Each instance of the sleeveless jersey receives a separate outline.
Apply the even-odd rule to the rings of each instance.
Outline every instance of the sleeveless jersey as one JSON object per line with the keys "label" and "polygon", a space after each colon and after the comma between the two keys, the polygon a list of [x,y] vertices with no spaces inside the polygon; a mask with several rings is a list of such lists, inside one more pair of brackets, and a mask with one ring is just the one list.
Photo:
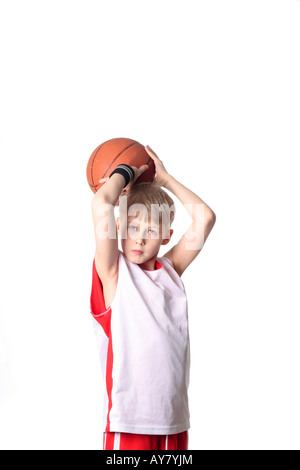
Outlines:
{"label": "sleeveless jersey", "polygon": [[105,386],[103,407],[103,431],[142,434],[177,434],[190,428],[189,416],[188,393],[190,362],[190,348],[188,326],[188,308],[186,292],[182,280],[175,270],[171,261],[166,257],[157,258],[155,264],[156,270],[143,270],[139,265],[132,262],[119,249],[117,290],[110,307],[106,309],[101,281],[97,273],[94,258],[93,265],[91,300],[90,306],[100,354],[100,362]]}

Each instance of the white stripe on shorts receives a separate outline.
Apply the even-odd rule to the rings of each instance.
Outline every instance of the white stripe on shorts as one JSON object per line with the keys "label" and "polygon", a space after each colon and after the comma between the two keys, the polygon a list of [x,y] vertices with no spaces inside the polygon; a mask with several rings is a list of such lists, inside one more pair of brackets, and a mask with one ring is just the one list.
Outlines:
{"label": "white stripe on shorts", "polygon": [[114,435],[114,450],[120,450],[120,434],[119,432],[115,432]]}

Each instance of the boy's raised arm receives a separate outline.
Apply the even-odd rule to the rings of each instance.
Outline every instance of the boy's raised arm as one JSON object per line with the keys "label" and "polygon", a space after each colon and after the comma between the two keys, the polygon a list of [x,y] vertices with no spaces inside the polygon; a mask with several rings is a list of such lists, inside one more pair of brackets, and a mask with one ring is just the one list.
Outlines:
{"label": "boy's raised arm", "polygon": [[109,280],[116,276],[118,272],[118,237],[114,209],[118,202],[120,195],[128,193],[141,174],[148,169],[148,165],[143,165],[139,168],[131,166],[134,176],[125,188],[126,182],[125,177],[119,173],[114,173],[108,178],[102,179],[106,181],[96,193],[92,201],[92,212],[94,225],[96,245],[95,262],[96,268],[100,279]]}
{"label": "boy's raised arm", "polygon": [[116,223],[115,219],[114,208],[119,199],[121,193],[124,187],[125,182],[124,177],[120,174],[114,173],[95,194],[91,204],[95,235],[96,246],[95,259],[95,264],[98,275],[102,281],[109,279],[117,275],[118,265],[118,240]]}
{"label": "boy's raised arm", "polygon": [[185,270],[197,256],[200,252],[216,221],[216,216],[213,210],[198,196],[178,181],[172,176],[168,174],[164,187],[173,193],[181,202],[191,217],[192,221],[191,225],[181,238],[179,242],[168,251],[165,255],[171,258],[175,268],[179,275],[181,276]]}

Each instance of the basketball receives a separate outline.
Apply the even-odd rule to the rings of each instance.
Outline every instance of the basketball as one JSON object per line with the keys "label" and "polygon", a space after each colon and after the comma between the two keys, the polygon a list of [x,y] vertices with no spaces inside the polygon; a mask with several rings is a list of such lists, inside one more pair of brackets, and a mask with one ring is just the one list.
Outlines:
{"label": "basketball", "polygon": [[87,177],[88,183],[92,191],[96,193],[104,183],[99,183],[100,179],[109,177],[113,170],[120,164],[125,164],[139,168],[143,165],[149,165],[149,168],[136,180],[135,184],[146,182],[151,182],[154,180],[155,172],[155,166],[153,160],[146,151],[143,145],[136,141],[128,138],[115,138],[104,142],[97,147],[90,156],[87,167]]}

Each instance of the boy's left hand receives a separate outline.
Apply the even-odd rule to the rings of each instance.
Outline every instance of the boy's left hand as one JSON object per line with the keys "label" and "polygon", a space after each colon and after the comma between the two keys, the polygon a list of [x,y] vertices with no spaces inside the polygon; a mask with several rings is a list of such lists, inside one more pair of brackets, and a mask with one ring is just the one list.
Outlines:
{"label": "boy's left hand", "polygon": [[156,176],[153,182],[154,183],[158,184],[160,186],[165,186],[167,180],[170,175],[169,174],[165,168],[162,162],[151,148],[148,145],[144,147],[147,152],[153,160],[155,165],[156,172]]}

